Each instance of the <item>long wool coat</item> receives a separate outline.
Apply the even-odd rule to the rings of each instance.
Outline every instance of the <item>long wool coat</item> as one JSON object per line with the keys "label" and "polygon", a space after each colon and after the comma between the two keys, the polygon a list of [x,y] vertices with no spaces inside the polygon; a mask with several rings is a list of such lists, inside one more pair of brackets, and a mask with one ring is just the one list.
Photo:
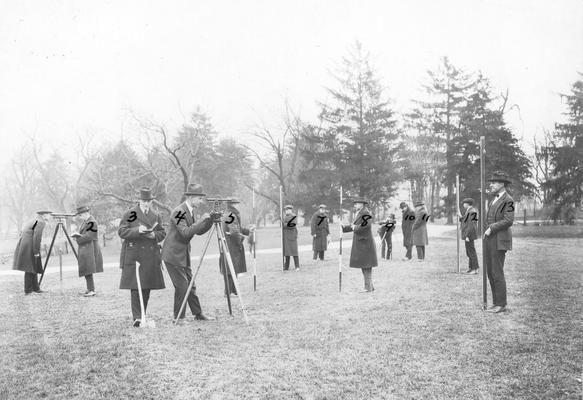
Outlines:
{"label": "long wool coat", "polygon": [[491,233],[486,240],[496,240],[496,250],[512,250],[512,235],[511,228],[514,220],[515,204],[511,196],[506,191],[494,205],[490,204],[487,212],[486,227],[491,229]]}
{"label": "long wool coat", "polygon": [[404,247],[411,245],[412,239],[412,229],[414,222],[415,218],[415,214],[409,207],[402,212],[402,221],[403,243]]}
{"label": "long wool coat", "polygon": [[[354,232],[349,266],[352,268],[358,268],[365,269],[379,266],[378,265],[376,247],[372,231],[373,221],[374,217],[370,211],[364,206],[357,214],[354,223],[354,228],[351,226],[343,226],[343,232]],[[368,217],[362,218],[365,216],[370,216]]]}
{"label": "long wool coat", "polygon": [[428,245],[428,239],[426,223],[427,224],[428,215],[426,211],[423,210],[415,213],[415,219],[412,227],[411,244],[417,246],[424,246]]}
{"label": "long wool coat", "polygon": [[[166,235],[160,215],[150,208],[147,216],[143,214],[138,204],[126,212],[122,217],[118,231],[119,236],[123,239],[120,261],[120,268],[122,268],[122,273],[120,283],[120,289],[138,289],[136,277],[136,262],[140,262],[140,281],[142,289],[165,289],[164,279],[161,268],[161,259],[159,243],[164,239]],[[154,235],[154,239],[147,238],[145,233],[139,233],[138,230],[140,225],[153,230]]]}
{"label": "long wool coat", "polygon": [[283,252],[284,256],[298,256],[298,245],[297,238],[298,234],[297,227],[297,217],[294,213],[289,215],[285,215],[283,221]]}
{"label": "long wool coat", "polygon": [[91,215],[87,220],[83,222],[79,228],[80,236],[74,236],[74,238],[77,242],[78,246],[78,259],[79,277],[96,273],[103,272],[103,262],[102,255],[98,240],[99,240],[97,222]]}
{"label": "long wool coat", "polygon": [[327,237],[330,233],[329,228],[329,223],[327,213],[321,213],[319,210],[312,215],[310,223],[311,227],[311,235],[317,235],[313,239],[313,252],[323,251],[327,251]]}
{"label": "long wool coat", "polygon": [[41,217],[38,217],[33,220],[26,223],[23,228],[18,242],[15,251],[13,263],[13,269],[31,273],[42,273],[42,261],[40,255],[40,247],[42,236],[42,234],[46,224]]}
{"label": "long wool coat", "polygon": [[[233,263],[236,274],[247,272],[246,266],[245,251],[243,243],[244,241],[244,237],[249,235],[249,229],[241,226],[240,212],[236,208],[232,207],[228,207],[227,212],[228,214],[226,218],[222,223],[223,229],[225,233],[227,244]],[[221,272],[223,275],[225,270],[229,270],[223,255],[221,253],[219,263]]]}
{"label": "long wool coat", "polygon": [[162,249],[162,259],[167,263],[182,267],[191,267],[191,246],[190,242],[194,235],[202,235],[208,231],[212,226],[212,220],[208,218],[198,221],[195,220],[186,203],[182,203],[172,211],[168,228],[168,233]]}

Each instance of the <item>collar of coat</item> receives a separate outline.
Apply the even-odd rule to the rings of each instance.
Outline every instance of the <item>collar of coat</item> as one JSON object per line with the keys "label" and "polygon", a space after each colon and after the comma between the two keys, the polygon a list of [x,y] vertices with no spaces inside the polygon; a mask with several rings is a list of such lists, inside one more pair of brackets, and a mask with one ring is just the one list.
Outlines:
{"label": "collar of coat", "polygon": [[137,219],[141,223],[148,228],[152,228],[153,226],[157,221],[158,215],[151,207],[148,212],[148,215],[144,215],[138,203],[132,210],[131,208],[130,212],[135,210]]}

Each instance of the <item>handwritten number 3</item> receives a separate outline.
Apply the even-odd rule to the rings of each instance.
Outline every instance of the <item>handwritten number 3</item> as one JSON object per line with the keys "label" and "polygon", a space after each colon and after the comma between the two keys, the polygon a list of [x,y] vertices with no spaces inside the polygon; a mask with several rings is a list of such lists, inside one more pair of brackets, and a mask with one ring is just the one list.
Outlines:
{"label": "handwritten number 3", "polygon": [[131,211],[130,216],[127,221],[130,222],[132,222],[136,220],[137,219],[137,215],[136,211]]}

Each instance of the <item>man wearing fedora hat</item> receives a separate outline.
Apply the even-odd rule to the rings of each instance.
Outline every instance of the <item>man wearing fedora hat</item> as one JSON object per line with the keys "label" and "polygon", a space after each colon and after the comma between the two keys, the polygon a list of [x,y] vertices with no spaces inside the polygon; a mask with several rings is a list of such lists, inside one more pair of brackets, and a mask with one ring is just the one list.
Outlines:
{"label": "man wearing fedora hat", "polygon": [[507,175],[501,172],[497,172],[489,179],[490,185],[490,191],[494,196],[488,207],[485,224],[484,241],[485,265],[492,292],[493,302],[493,306],[485,311],[495,313],[505,312],[507,303],[507,296],[506,283],[504,273],[505,252],[512,249],[512,239],[511,226],[513,225],[514,217],[515,205],[513,200],[506,190],[506,186],[510,184],[511,182]]}
{"label": "man wearing fedora hat", "polygon": [[469,266],[466,274],[478,274],[479,265],[474,242],[477,238],[477,234],[478,228],[477,229],[478,214],[476,210],[473,206],[475,201],[471,198],[465,198],[462,202],[464,210],[464,215],[459,214],[458,216],[461,223],[461,239],[464,240],[466,252],[469,260]]}
{"label": "man wearing fedora hat", "polygon": [[[196,294],[196,289],[194,285],[189,293],[187,293],[188,287],[192,278],[191,259],[191,246],[190,242],[194,235],[201,235],[207,232],[212,226],[212,221],[210,216],[207,212],[201,216],[200,220],[196,221],[196,210],[205,200],[206,195],[201,185],[190,183],[184,195],[186,200],[171,212],[167,236],[162,249],[162,257],[175,289],[173,311],[175,320],[177,318],[183,301],[186,295],[189,307],[196,320],[207,320],[202,311],[199,299]],[[179,317],[185,319],[185,309]]]}
{"label": "man wearing fedora hat", "polygon": [[[237,198],[233,198],[227,202],[226,218],[222,222],[222,226],[224,231],[228,249],[233,263],[234,270],[237,275],[243,273],[247,272],[245,255],[245,251],[243,243],[246,236],[250,235],[250,230],[242,226],[240,213],[235,205],[241,203]],[[219,264],[220,268],[220,272],[224,275],[226,270],[229,285],[225,287],[225,295],[229,294],[237,296],[237,292],[229,269],[223,254],[220,254]]]}
{"label": "man wearing fedora hat", "polygon": [[325,204],[320,204],[317,211],[312,216],[310,222],[311,232],[313,239],[313,258],[315,261],[318,257],[322,261],[324,261],[324,256],[327,249],[327,238],[329,234],[329,225],[328,216]]}
{"label": "man wearing fedora hat", "polygon": [[350,268],[361,268],[364,279],[364,288],[365,292],[370,292],[374,291],[374,286],[372,282],[372,268],[378,266],[376,251],[376,247],[372,231],[373,219],[373,215],[367,207],[368,201],[361,197],[353,200],[354,207],[357,212],[353,225],[342,225],[342,232],[354,232],[350,258]]}
{"label": "man wearing fedora hat", "polygon": [[287,205],[284,207],[283,230],[283,253],[285,258],[284,265],[284,271],[289,271],[290,257],[294,258],[295,271],[300,271],[299,259],[298,244],[297,239],[298,233],[296,225],[298,224],[297,215],[293,213],[293,205]]}
{"label": "man wearing fedora hat", "polygon": [[414,222],[412,226],[411,239],[411,244],[416,246],[418,262],[422,262],[425,258],[425,248],[428,244],[427,226],[426,226],[429,216],[425,208],[424,202],[419,201],[414,204],[415,208],[415,215]]}
{"label": "man wearing fedora hat", "polygon": [[43,293],[39,286],[37,274],[42,273],[43,269],[40,253],[42,234],[47,222],[51,219],[51,211],[42,211],[37,211],[35,218],[24,225],[16,247],[13,262],[13,269],[25,272],[24,277],[24,289],[25,295],[32,293]]}
{"label": "man wearing fedora hat", "polygon": [[79,230],[71,235],[76,241],[78,245],[78,268],[79,276],[85,276],[87,290],[82,295],[86,297],[90,297],[95,296],[95,287],[93,274],[103,272],[103,262],[101,250],[99,245],[98,226],[96,220],[89,213],[90,209],[86,206],[81,206],[77,208],[76,217],[79,224]]}
{"label": "man wearing fedora hat", "polygon": [[150,188],[145,187],[140,189],[139,203],[125,212],[121,219],[118,234],[123,240],[120,258],[120,267],[122,271],[120,282],[120,289],[129,289],[131,293],[131,304],[134,327],[139,327],[141,323],[141,308],[137,282],[136,263],[140,263],[140,281],[144,306],[144,312],[147,307],[151,290],[165,289],[165,285],[161,267],[160,247],[159,243],[163,241],[166,236],[161,217],[152,207],[153,197]]}

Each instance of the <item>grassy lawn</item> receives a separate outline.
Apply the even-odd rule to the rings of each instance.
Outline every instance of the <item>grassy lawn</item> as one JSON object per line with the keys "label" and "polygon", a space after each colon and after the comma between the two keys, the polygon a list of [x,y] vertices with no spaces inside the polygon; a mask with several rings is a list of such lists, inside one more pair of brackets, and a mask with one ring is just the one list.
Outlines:
{"label": "grassy lawn", "polygon": [[[550,238],[516,235],[514,250],[507,255],[506,268],[509,296],[509,312],[495,316],[481,312],[481,276],[455,275],[455,239],[431,237],[425,263],[397,261],[403,256],[403,247],[395,245],[395,260],[383,262],[373,273],[376,291],[372,294],[361,293],[362,273],[345,267],[343,293],[338,293],[336,251],[326,254],[330,260],[316,265],[307,252],[301,254],[303,269],[299,272],[281,273],[279,255],[263,255],[258,260],[258,291],[253,293],[250,273],[240,279],[251,323],[245,326],[236,299],[234,317],[229,316],[222,293],[222,282],[215,259],[203,266],[197,283],[204,312],[219,319],[202,323],[191,320],[175,327],[171,322],[173,291],[169,277],[165,274],[167,289],[152,292],[149,313],[156,322],[156,328],[132,329],[128,291],[118,290],[120,270],[111,268],[96,276],[97,298],[81,298],[77,293],[84,288],[84,280],[71,271],[65,273],[61,290],[58,274],[47,274],[43,285],[48,294],[23,296],[21,276],[0,276],[0,354],[0,399],[126,399],[556,399],[580,399],[583,356],[582,323],[583,249],[579,238]],[[275,235],[267,235],[265,240],[278,241]]]}

